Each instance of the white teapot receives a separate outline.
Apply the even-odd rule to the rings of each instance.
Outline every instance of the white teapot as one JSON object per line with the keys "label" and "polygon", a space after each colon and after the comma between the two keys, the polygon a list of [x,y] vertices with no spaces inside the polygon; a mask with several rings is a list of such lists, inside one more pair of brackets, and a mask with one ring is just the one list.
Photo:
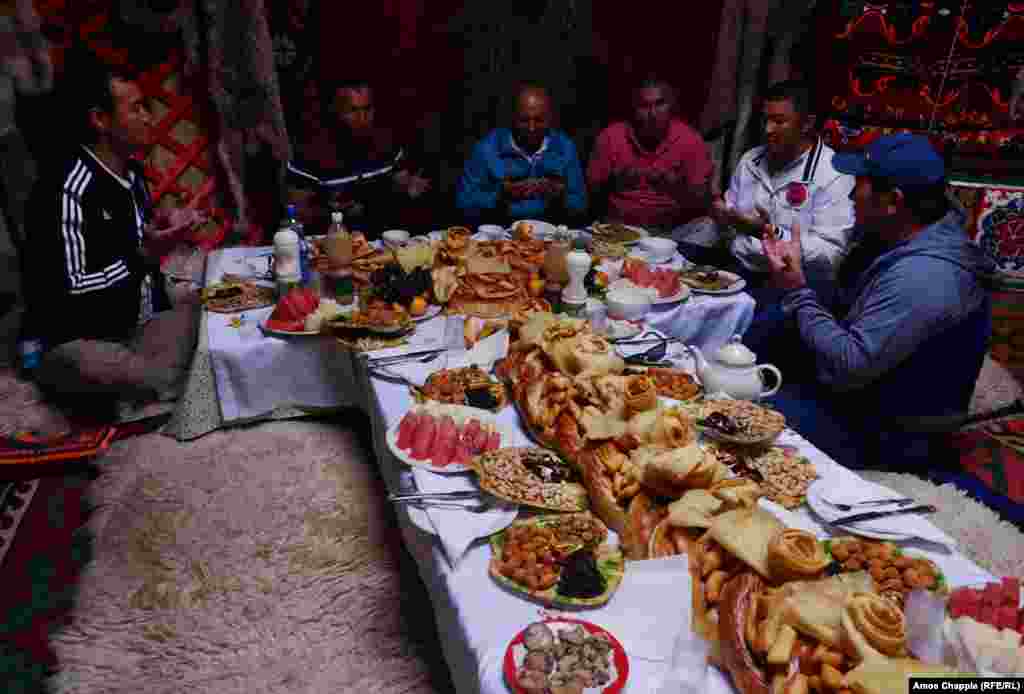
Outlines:
{"label": "white teapot", "polygon": [[[704,386],[706,393],[723,392],[736,399],[753,400],[770,396],[776,393],[782,384],[781,372],[773,365],[756,365],[756,355],[740,342],[740,335],[734,335],[729,342],[718,350],[710,363],[706,360],[699,349],[694,346],[688,346],[694,357],[697,375]],[[761,374],[764,370],[774,374],[777,383],[770,389],[765,390],[764,381]]]}

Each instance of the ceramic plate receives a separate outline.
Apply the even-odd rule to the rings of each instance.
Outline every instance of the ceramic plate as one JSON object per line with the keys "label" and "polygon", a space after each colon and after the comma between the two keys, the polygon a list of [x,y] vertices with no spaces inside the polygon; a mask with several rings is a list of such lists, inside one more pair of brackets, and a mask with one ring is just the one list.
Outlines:
{"label": "ceramic plate", "polygon": [[[498,422],[494,414],[485,410],[464,406],[429,402],[409,409],[429,412],[436,417],[451,416],[457,425],[461,426],[471,419],[476,419],[483,425],[497,429],[501,437],[501,447],[512,446],[513,435],[503,423]],[[399,428],[402,420],[398,420],[386,433],[386,442],[389,449],[400,461],[413,467],[417,467],[441,474],[451,474],[469,472],[471,468],[463,464],[450,464],[446,466],[435,466],[428,460],[419,460],[412,457],[411,451],[399,448],[397,444]]]}
{"label": "ceramic plate", "polygon": [[422,322],[430,319],[440,314],[443,309],[442,305],[430,304],[423,315],[419,316],[413,316],[412,319],[415,322]]}
{"label": "ceramic plate", "polygon": [[[492,556],[489,566],[489,573],[493,579],[511,591],[548,606],[583,607],[598,607],[608,602],[621,583],[625,570],[625,564],[621,548],[617,545],[611,545],[606,542],[593,549],[594,558],[599,572],[605,580],[606,588],[601,594],[590,598],[582,598],[566,596],[558,592],[558,583],[546,590],[532,590],[527,586],[511,579],[500,572],[506,536],[502,531],[491,536],[490,541]],[[546,526],[566,518],[567,514],[553,514],[517,521],[514,525]]]}
{"label": "ceramic plate", "polygon": [[522,222],[528,223],[532,225],[534,238],[542,240],[550,239],[556,230],[556,226],[547,222],[529,219],[524,220],[519,220],[511,225],[508,230],[510,237],[516,225]]}
{"label": "ceramic plate", "polygon": [[728,278],[733,278],[733,283],[726,288],[717,290],[700,288],[687,281],[686,273],[681,275],[681,282],[689,286],[693,293],[717,296],[731,295],[742,291],[746,286],[746,281],[737,275],[726,271],[718,271],[724,276]]}
{"label": "ceramic plate", "polygon": [[268,328],[265,320],[260,323],[261,330],[267,335],[279,337],[302,337],[317,336],[321,335],[321,331],[287,331]]}
{"label": "ceramic plate", "polygon": [[642,333],[644,329],[642,322],[635,322],[623,320],[608,319],[605,337],[611,342],[616,342],[624,340],[628,340]]}
{"label": "ceramic plate", "polygon": [[[858,512],[852,510],[847,512],[841,511],[830,506],[823,500],[830,485],[827,480],[819,479],[812,484],[807,491],[806,500],[808,507],[821,519],[827,523],[832,520]],[[887,532],[860,529],[857,523],[837,527],[844,533],[882,540],[887,540],[896,542],[910,540],[915,536],[897,532]],[[892,520],[895,528],[900,522],[900,516],[894,516]],[[884,510],[882,507],[859,509],[864,511],[877,510]]]}
{"label": "ceramic plate", "polygon": [[[638,234],[638,238],[632,241],[616,242],[627,247],[635,246],[640,240],[649,236],[650,234],[644,229],[640,227],[631,225],[621,225],[624,227]],[[593,238],[604,239],[599,235],[594,232],[594,224],[587,228],[590,231]]]}
{"label": "ceramic plate", "polygon": [[687,285],[681,283],[680,290],[675,294],[669,297],[659,298],[652,301],[652,305],[666,305],[686,301],[690,298],[691,290]]}
{"label": "ceramic plate", "polygon": [[[625,651],[620,642],[608,631],[590,622],[564,617],[551,617],[543,621],[557,634],[564,630],[572,629],[577,624],[581,625],[588,633],[605,637],[612,645],[611,656],[611,682],[603,687],[594,687],[583,690],[588,694],[618,694],[623,691],[629,675],[629,662]],[[511,690],[516,694],[528,694],[526,690],[519,686],[518,671],[525,659],[527,651],[523,642],[526,629],[524,628],[510,643],[506,650],[503,666],[505,679]]]}

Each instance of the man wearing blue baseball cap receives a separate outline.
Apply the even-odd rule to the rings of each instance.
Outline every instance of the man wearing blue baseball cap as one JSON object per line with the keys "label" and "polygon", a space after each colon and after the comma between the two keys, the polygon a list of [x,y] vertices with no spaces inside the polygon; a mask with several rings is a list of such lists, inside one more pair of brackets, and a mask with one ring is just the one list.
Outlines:
{"label": "man wearing blue baseball cap", "polygon": [[806,284],[803,270],[799,227],[793,227],[791,240],[780,240],[769,229],[763,240],[774,285],[784,290],[780,306],[798,332],[805,364],[808,351],[813,357],[813,373],[793,365],[775,406],[784,412],[793,425],[841,463],[850,467],[932,466],[943,449],[936,449],[938,422],[951,415],[966,414],[986,350],[990,330],[989,297],[982,281],[994,272],[996,264],[969,240],[965,231],[966,214],[947,197],[943,161],[925,137],[901,134],[881,137],[860,153],[835,154],[832,163],[836,170],[856,177],[853,198],[859,241],[841,265],[836,303],[827,308]]}

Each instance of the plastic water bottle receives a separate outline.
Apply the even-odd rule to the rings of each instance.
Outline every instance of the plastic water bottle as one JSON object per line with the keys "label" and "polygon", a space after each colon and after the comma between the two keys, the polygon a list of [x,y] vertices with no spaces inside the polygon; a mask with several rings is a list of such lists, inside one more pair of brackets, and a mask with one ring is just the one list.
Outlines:
{"label": "plastic water bottle", "polygon": [[19,358],[19,363],[23,376],[29,376],[40,365],[43,352],[43,345],[41,341],[37,339],[23,339],[18,342],[17,346]]}
{"label": "plastic water bottle", "polygon": [[296,234],[299,240],[300,254],[300,262],[301,282],[303,286],[309,286],[312,278],[311,275],[312,270],[309,255],[309,245],[304,235],[304,225],[298,220],[297,213],[297,209],[295,205],[288,205],[287,211],[288,225]]}

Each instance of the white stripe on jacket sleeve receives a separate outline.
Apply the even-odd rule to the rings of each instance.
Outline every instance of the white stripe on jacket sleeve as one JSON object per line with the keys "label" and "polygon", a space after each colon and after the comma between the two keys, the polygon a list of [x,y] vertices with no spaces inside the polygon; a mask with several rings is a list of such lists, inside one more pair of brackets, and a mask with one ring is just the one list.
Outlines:
{"label": "white stripe on jacket sleeve", "polygon": [[59,221],[65,252],[65,268],[71,294],[81,294],[104,289],[128,277],[129,271],[123,260],[119,260],[98,271],[90,273],[85,272],[85,242],[82,232],[83,218],[82,220],[81,196],[91,180],[92,175],[80,160],[66,180],[59,201],[60,217]]}

